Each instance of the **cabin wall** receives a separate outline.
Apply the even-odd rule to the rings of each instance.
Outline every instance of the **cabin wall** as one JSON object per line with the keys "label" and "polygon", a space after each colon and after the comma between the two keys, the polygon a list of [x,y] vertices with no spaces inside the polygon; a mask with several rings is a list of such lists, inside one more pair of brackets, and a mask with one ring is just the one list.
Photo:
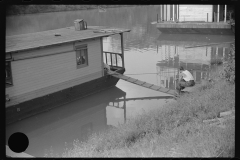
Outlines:
{"label": "cabin wall", "polygon": [[[80,84],[102,77],[102,60],[101,47],[101,43],[100,38],[94,40],[67,44],[59,46],[45,48],[23,53],[17,53],[13,54],[14,61],[11,62],[13,82],[13,86],[6,88],[6,94],[9,94],[10,99],[20,102],[45,95]],[[88,65],[89,66],[77,69],[76,58],[76,53],[74,50],[74,45],[81,45],[83,44],[87,44],[88,52]],[[46,55],[41,57],[19,60],[22,58],[38,56],[40,55]],[[55,54],[60,53],[62,54]]]}
{"label": "cabin wall", "polygon": [[212,22],[213,10],[213,5],[179,5],[179,21],[199,21]]}

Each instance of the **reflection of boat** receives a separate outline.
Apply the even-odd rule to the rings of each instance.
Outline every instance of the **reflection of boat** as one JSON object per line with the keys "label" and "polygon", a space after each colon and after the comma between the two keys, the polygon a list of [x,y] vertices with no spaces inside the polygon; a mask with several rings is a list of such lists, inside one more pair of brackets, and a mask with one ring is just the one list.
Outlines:
{"label": "reflection of boat", "polygon": [[51,145],[53,147],[53,151],[61,152],[65,146],[64,142],[72,143],[74,139],[78,139],[80,141],[86,140],[88,136],[92,133],[96,133],[103,130],[106,130],[109,126],[107,125],[108,121],[112,121],[112,119],[107,119],[110,118],[106,116],[106,108],[110,102],[115,102],[115,100],[122,99],[126,96],[126,93],[120,89],[115,86],[102,92],[102,94],[97,94],[77,100],[67,104],[67,107],[63,106],[46,113],[37,115],[9,125],[6,128],[6,144],[10,135],[15,132],[23,132],[28,136],[30,144],[26,152],[31,155],[43,157],[44,149],[50,149]]}
{"label": "reflection of boat", "polygon": [[[174,65],[180,62],[189,63],[204,64],[208,65],[213,61],[220,59],[227,56],[227,54],[229,51],[228,46],[206,46],[198,47],[186,48],[183,46],[174,44],[174,42],[170,41],[168,42],[171,44],[162,44],[160,48],[159,46],[158,52],[162,53],[161,54],[160,59],[161,63],[165,63],[170,64],[174,63]],[[189,42],[184,43],[187,44],[189,44]]]}
{"label": "reflection of boat", "polygon": [[97,133],[105,130],[111,128],[116,128],[118,123],[122,124],[126,122],[126,103],[129,101],[143,100],[164,99],[172,99],[172,96],[164,96],[144,97],[126,98],[126,93],[120,89],[115,86],[104,91],[100,94],[95,94],[72,102],[66,105],[67,107],[63,106],[52,110],[49,112],[31,117],[15,123],[9,124],[6,128],[6,138],[5,142],[7,145],[7,141],[11,134],[19,131],[27,135],[29,139],[29,146],[25,152],[36,157],[37,156],[42,157],[52,146],[53,154],[62,153],[66,147],[72,147],[72,142],[77,139],[80,141],[86,141],[89,136],[93,133]]}
{"label": "reflection of boat", "polygon": [[102,90],[115,85],[119,79],[107,76],[104,69],[104,59],[108,65],[110,65],[112,70],[116,71],[122,74],[125,70],[124,65],[123,52],[124,50],[122,46],[122,53],[103,52],[103,37],[107,37],[116,34],[120,34],[121,38],[121,45],[123,42],[123,33],[131,30],[125,29],[108,28],[112,31],[114,29],[114,32],[102,32],[94,33],[105,27],[94,27],[84,28],[84,30],[79,30],[80,27],[75,22],[75,27],[70,27],[59,29],[20,35],[6,37],[6,91],[6,97],[11,100],[6,102],[6,122],[10,123],[18,120],[57,106],[67,102]]}
{"label": "reflection of boat", "polygon": [[[171,67],[165,66],[158,66],[157,70],[158,74],[158,82],[160,85],[170,89],[174,89],[176,88],[177,80],[179,77],[179,73],[178,68]],[[199,83],[201,82],[201,80],[209,77],[209,66],[196,66],[188,64],[187,66],[182,63],[181,62],[181,66],[184,66],[185,69],[189,70],[192,74],[196,82]],[[199,69],[196,69],[197,68]]]}
{"label": "reflection of boat", "polygon": [[[196,82],[200,82],[200,81],[208,76],[208,74],[210,66],[211,54],[206,54],[206,50],[203,50],[203,52],[194,52],[197,54],[183,52],[176,48],[176,46],[168,46],[164,45],[163,44],[162,49],[166,48],[165,51],[167,53],[163,60],[159,61],[156,65],[158,74],[158,82],[160,85],[170,89],[175,89],[176,87],[176,79],[178,78],[179,74],[179,69],[178,71],[179,66],[183,66],[186,69],[190,71],[193,75]],[[176,51],[176,53],[174,53],[168,52],[171,51]],[[176,49],[171,50],[171,49],[171,47]],[[170,49],[168,51],[166,49]]]}
{"label": "reflection of boat", "polygon": [[214,43],[229,42],[233,41],[233,36],[223,35],[225,36],[214,35],[210,35],[192,34],[160,34],[157,40],[158,45],[188,45],[201,44],[205,44],[209,42]]}

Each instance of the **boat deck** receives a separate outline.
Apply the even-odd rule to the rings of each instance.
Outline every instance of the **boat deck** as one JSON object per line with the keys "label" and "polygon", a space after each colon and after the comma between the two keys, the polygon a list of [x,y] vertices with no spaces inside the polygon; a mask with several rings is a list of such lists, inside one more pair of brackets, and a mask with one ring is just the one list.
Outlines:
{"label": "boat deck", "polygon": [[162,87],[152,84],[136,79],[120,74],[116,72],[110,71],[108,71],[108,74],[112,76],[126,81],[140,86],[150,89],[157,91],[166,93],[171,95],[176,96],[176,94],[177,94],[175,90],[170,89]]}
{"label": "boat deck", "polygon": [[93,38],[104,37],[112,35],[119,33],[127,32],[131,31],[129,29],[113,28],[109,27],[97,26],[87,26],[89,27],[85,30],[77,31],[76,32],[75,27],[69,27],[58,29],[32,33],[17,35],[11,36],[7,36],[6,39],[6,53],[12,52],[16,52],[35,48],[39,48],[54,45],[58,45],[66,43],[68,43],[76,41],[80,41]]}

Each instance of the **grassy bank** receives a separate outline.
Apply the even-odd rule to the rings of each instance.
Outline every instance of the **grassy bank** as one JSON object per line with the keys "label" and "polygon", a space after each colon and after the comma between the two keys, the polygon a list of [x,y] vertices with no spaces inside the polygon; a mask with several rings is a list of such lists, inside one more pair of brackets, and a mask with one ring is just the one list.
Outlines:
{"label": "grassy bank", "polygon": [[233,78],[233,71],[236,72],[231,63],[234,61],[230,60],[220,66],[215,70],[215,74],[211,74],[213,80],[214,81],[202,84],[194,93],[184,95],[180,98],[173,102],[165,105],[164,109],[153,110],[138,116],[133,119],[128,120],[126,124],[122,124],[117,128],[110,129],[103,133],[91,136],[87,142],[81,143],[77,141],[74,142],[74,147],[66,151],[62,156],[65,157],[234,157],[235,151],[235,119],[230,119],[224,122],[222,126],[213,125],[213,126],[203,123],[203,120],[210,119],[218,117],[220,112],[227,111],[235,109],[235,82],[235,78]]}
{"label": "grassy bank", "polygon": [[80,10],[97,9],[98,7],[102,8],[106,8],[122,7],[131,6],[129,5],[11,5],[13,6],[8,6],[6,10],[6,14],[7,16],[16,15],[26,14],[43,13],[53,12],[68,11]]}

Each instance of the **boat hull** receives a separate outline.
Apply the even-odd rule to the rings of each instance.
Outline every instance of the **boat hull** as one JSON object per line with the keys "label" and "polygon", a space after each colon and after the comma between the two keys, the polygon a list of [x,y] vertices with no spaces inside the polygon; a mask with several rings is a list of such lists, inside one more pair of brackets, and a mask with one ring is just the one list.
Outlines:
{"label": "boat hull", "polygon": [[227,23],[211,22],[196,22],[192,21],[194,22],[177,22],[179,23],[171,22],[165,22],[157,23],[156,26],[159,30],[161,33],[174,34],[206,34],[225,35],[230,35],[234,33],[231,31],[231,25]]}
{"label": "boat hull", "polygon": [[[106,75],[102,77],[76,86],[59,91],[51,94],[40,97],[27,101],[21,103],[16,105],[10,106],[6,108],[6,124],[9,124],[17,121],[37,114],[57,107],[70,102],[77,99],[82,98],[95,93],[99,92],[108,88],[116,85],[119,80],[118,78],[113,77],[109,75]],[[122,68],[116,72],[123,74],[125,70],[126,69]]]}
{"label": "boat hull", "polygon": [[222,35],[231,35],[235,33],[230,29],[219,29],[213,28],[215,29],[207,28],[158,28],[158,29],[161,33],[170,34],[205,34]]}

